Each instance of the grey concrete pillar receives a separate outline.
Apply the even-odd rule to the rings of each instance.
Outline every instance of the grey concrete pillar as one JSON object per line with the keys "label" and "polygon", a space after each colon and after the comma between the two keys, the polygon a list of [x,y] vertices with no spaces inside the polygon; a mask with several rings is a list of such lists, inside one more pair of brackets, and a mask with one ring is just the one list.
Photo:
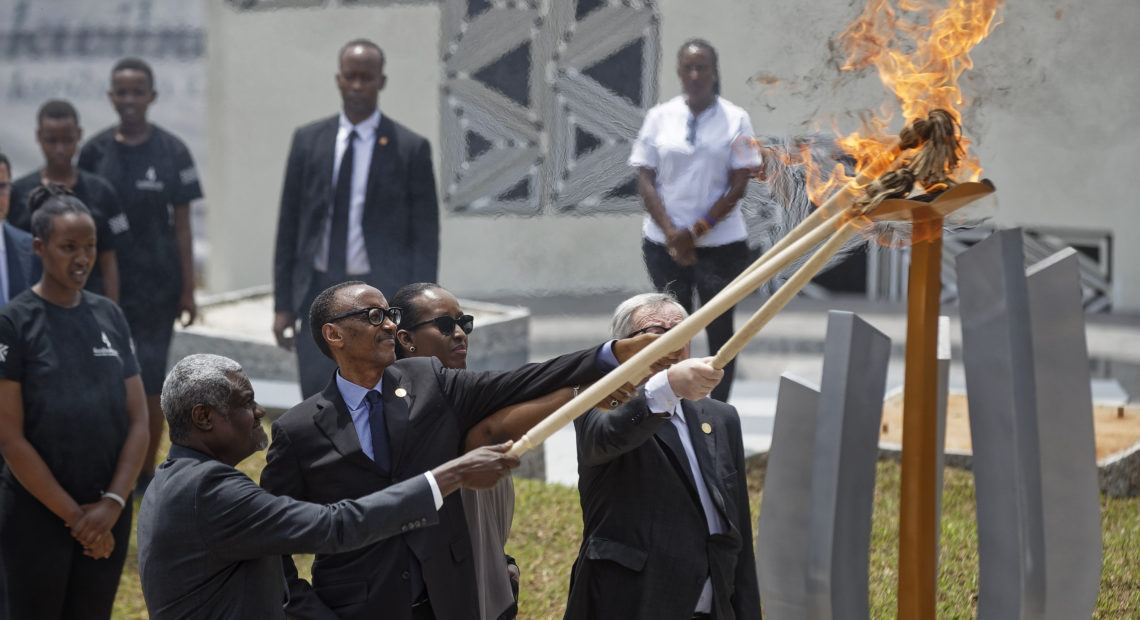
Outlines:
{"label": "grey concrete pillar", "polygon": [[807,617],[822,619],[868,619],[868,561],[879,432],[890,351],[890,339],[852,313],[832,311],[829,316],[814,448],[811,488],[812,502],[807,531]]}
{"label": "grey concrete pillar", "polygon": [[978,620],[1043,619],[1045,606],[1045,558],[1035,379],[1029,305],[1020,229],[1001,230],[957,256],[958,283],[962,329],[963,360],[968,393],[978,520],[979,582]]}
{"label": "grey concrete pillar", "polygon": [[801,620],[807,616],[806,593],[806,570],[807,526],[811,509],[811,487],[817,411],[819,404],[819,387],[785,374],[780,381],[772,438],[765,475],[763,497],[759,515],[755,554],[760,595],[766,618],[770,620]]}
{"label": "grey concrete pillar", "polygon": [[1078,253],[1069,247],[1032,266],[1027,273],[1032,336],[1042,475],[1046,576],[1045,617],[1052,620],[1089,618],[1095,609],[1101,572],[1102,548],[1100,512],[1090,374],[1078,266]]}

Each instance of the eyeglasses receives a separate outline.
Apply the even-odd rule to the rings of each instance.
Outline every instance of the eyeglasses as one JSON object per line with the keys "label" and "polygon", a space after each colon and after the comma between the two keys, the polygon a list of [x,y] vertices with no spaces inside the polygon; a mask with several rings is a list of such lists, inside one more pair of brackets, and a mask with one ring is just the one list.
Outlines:
{"label": "eyeglasses", "polygon": [[691,145],[695,145],[697,124],[697,117],[694,115],[689,118],[687,125],[688,132],[686,138],[687,142]]}
{"label": "eyeglasses", "polygon": [[438,330],[445,336],[449,336],[453,334],[457,324],[465,334],[470,334],[474,328],[473,322],[475,318],[471,315],[465,314],[457,318],[454,318],[448,315],[444,315],[423,321],[402,329],[410,331],[433,322]]}
{"label": "eyeglasses", "polygon": [[384,308],[376,307],[369,307],[350,311],[329,319],[326,323],[333,323],[352,316],[365,314],[368,322],[374,326],[379,326],[383,324],[385,317],[391,320],[394,324],[398,325],[402,317],[402,309],[397,307]]}
{"label": "eyeglasses", "polygon": [[632,332],[628,334],[627,338],[646,333],[658,335],[663,335],[672,329],[672,327],[667,327],[660,325],[651,325]]}

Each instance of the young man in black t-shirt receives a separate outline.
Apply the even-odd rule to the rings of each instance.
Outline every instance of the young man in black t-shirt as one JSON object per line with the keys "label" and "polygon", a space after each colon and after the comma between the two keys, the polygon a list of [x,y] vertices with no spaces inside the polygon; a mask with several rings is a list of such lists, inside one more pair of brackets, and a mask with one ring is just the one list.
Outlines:
{"label": "young man in black t-shirt", "polygon": [[147,109],[156,97],[152,68],[141,59],[129,58],[118,61],[112,70],[109,97],[121,121],[90,139],[81,150],[78,167],[102,175],[114,186],[131,229],[131,245],[118,256],[122,285],[120,304],[130,324],[148,402],[151,444],[139,479],[143,489],[153,475],[155,455],[164,424],[160,397],[174,321],[181,316],[184,327],[195,320],[194,277],[189,203],[202,197],[197,171],[189,151],[180,139],[147,120]]}
{"label": "young man in black t-shirt", "polygon": [[118,198],[110,184],[100,176],[75,168],[73,161],[82,134],[77,111],[69,102],[61,100],[49,100],[38,111],[36,138],[44,155],[45,165],[13,182],[12,186],[10,222],[25,231],[30,231],[30,216],[26,200],[32,190],[42,184],[57,183],[66,187],[88,207],[96,224],[98,239],[96,267],[87,281],[86,289],[105,296],[115,302],[119,301],[120,285],[116,254],[128,244],[129,223],[120,207]]}

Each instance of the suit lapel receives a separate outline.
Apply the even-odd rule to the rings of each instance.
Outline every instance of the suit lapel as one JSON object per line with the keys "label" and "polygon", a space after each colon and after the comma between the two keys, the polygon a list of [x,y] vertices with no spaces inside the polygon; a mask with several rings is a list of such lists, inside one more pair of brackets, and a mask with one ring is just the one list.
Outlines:
{"label": "suit lapel", "polygon": [[663,450],[672,462],[678,473],[686,483],[687,488],[693,500],[699,507],[700,503],[691,469],[677,430],[672,421],[668,420],[656,430],[655,439],[662,444]]}
{"label": "suit lapel", "polygon": [[393,123],[387,116],[381,114],[381,119],[376,129],[369,169],[369,174],[366,188],[365,205],[376,205],[376,197],[383,176],[382,171],[386,162],[390,159],[390,155],[396,147],[395,138],[395,131]]}
{"label": "suit lapel", "polygon": [[[720,483],[715,455],[720,454],[717,450],[717,437],[716,428],[698,403],[683,400],[682,404],[695,454],[701,470],[701,474],[712,500],[725,523],[731,524],[724,498],[723,490]],[[706,423],[712,432],[704,433]]]}
{"label": "suit lapel", "polygon": [[381,472],[380,468],[363,451],[353,422],[334,380],[326,389],[316,404],[317,410],[313,417],[314,422],[329,439],[337,451],[348,461],[377,472]]}
{"label": "suit lapel", "polygon": [[339,116],[333,116],[323,127],[315,142],[314,149],[314,158],[318,166],[325,167],[327,174],[322,174],[318,177],[325,181],[325,198],[328,203],[321,203],[323,207],[322,216],[328,211],[333,199],[333,191],[334,171],[336,163],[336,138],[339,127]]}
{"label": "suit lapel", "polygon": [[[406,446],[406,439],[410,418],[410,407],[415,397],[410,388],[406,383],[403,373],[399,370],[390,366],[385,372],[383,379],[383,401],[385,418],[388,431],[390,452],[392,460],[391,471],[396,472],[403,458]],[[397,392],[403,395],[398,396]]]}

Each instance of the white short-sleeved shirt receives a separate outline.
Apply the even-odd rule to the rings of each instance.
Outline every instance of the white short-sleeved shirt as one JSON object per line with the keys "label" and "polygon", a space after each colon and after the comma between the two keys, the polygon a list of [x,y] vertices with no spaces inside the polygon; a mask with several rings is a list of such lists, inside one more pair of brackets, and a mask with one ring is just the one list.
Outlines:
{"label": "white short-sleeved shirt", "polygon": [[[761,161],[759,153],[752,145],[753,132],[749,116],[743,109],[720,97],[694,118],[682,95],[649,109],[629,158],[630,166],[650,168],[656,170],[656,186],[669,216],[676,226],[687,228],[706,214],[708,210],[729,188],[729,177],[732,170],[760,167]],[[709,232],[697,240],[697,246],[718,246],[746,239],[747,233],[741,210],[737,206]],[[653,242],[665,244],[664,232],[646,215],[643,226],[643,235]]]}

